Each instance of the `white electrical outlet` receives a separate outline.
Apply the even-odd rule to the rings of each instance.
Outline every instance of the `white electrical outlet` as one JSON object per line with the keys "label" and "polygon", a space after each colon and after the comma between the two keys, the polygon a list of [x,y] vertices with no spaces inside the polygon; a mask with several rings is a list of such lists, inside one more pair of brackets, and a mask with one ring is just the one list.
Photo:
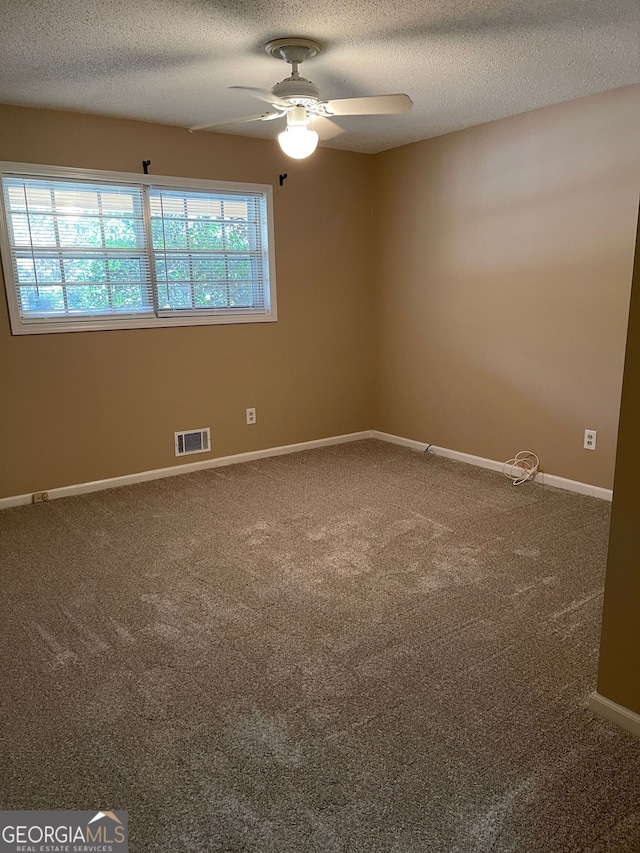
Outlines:
{"label": "white electrical outlet", "polygon": [[256,423],[256,408],[246,408],[246,423],[250,425]]}
{"label": "white electrical outlet", "polygon": [[585,429],[584,436],[584,448],[586,449],[596,451],[596,445],[597,431],[593,430]]}

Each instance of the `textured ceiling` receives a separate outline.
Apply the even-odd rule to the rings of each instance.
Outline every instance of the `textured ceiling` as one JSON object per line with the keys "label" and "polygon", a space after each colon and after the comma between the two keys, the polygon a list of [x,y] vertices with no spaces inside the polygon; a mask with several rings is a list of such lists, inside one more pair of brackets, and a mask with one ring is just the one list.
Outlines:
{"label": "textured ceiling", "polygon": [[[227,88],[235,84],[268,88],[289,74],[289,65],[267,56],[262,45],[271,38],[294,35],[317,39],[325,46],[321,54],[302,65],[301,72],[319,86],[324,99],[405,92],[415,104],[410,115],[342,118],[338,122],[348,132],[324,145],[365,152],[375,152],[477,124],[640,81],[640,14],[637,0],[383,0],[317,0],[308,3],[283,0],[71,0],[6,0],[0,12],[0,102],[105,114],[183,126],[225,121],[261,112],[261,103]],[[227,132],[274,137],[282,122],[253,123],[227,127]]]}

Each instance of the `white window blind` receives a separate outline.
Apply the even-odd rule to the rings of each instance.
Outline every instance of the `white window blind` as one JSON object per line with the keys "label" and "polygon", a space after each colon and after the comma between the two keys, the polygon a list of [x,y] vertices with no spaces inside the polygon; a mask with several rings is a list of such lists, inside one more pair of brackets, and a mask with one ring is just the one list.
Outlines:
{"label": "white window blind", "polygon": [[162,316],[174,311],[229,310],[265,310],[265,278],[268,274],[265,258],[266,211],[261,196],[254,194],[240,195],[160,189],[152,186],[149,191],[150,214],[159,312]]}
{"label": "white window blind", "polygon": [[177,179],[163,178],[161,185],[117,173],[97,173],[101,178],[40,173],[45,167],[31,167],[39,172],[31,176],[27,165],[24,175],[2,170],[2,223],[0,241],[13,333],[31,333],[229,322],[252,322],[275,319],[270,187],[189,181],[185,187]]}
{"label": "white window blind", "polygon": [[153,314],[153,304],[145,239],[141,188],[65,181],[6,177],[3,181],[4,198],[17,299],[21,318],[26,319],[105,315]]}

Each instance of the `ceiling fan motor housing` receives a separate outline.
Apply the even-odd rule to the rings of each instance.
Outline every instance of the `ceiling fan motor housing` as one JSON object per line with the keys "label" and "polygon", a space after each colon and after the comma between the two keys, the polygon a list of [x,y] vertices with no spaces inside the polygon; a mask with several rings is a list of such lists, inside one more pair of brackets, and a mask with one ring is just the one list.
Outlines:
{"label": "ceiling fan motor housing", "polygon": [[313,83],[305,78],[299,77],[296,78],[290,77],[273,86],[271,90],[272,94],[290,103],[306,106],[311,106],[319,102],[319,88]]}

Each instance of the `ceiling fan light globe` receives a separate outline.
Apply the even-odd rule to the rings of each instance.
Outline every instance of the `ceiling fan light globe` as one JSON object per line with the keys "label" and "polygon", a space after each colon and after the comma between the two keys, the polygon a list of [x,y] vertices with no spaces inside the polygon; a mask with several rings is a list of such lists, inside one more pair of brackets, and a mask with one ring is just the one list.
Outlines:
{"label": "ceiling fan light globe", "polygon": [[294,159],[303,159],[311,155],[315,150],[318,144],[318,134],[314,131],[306,127],[294,124],[278,135],[278,142],[283,152],[288,156]]}

